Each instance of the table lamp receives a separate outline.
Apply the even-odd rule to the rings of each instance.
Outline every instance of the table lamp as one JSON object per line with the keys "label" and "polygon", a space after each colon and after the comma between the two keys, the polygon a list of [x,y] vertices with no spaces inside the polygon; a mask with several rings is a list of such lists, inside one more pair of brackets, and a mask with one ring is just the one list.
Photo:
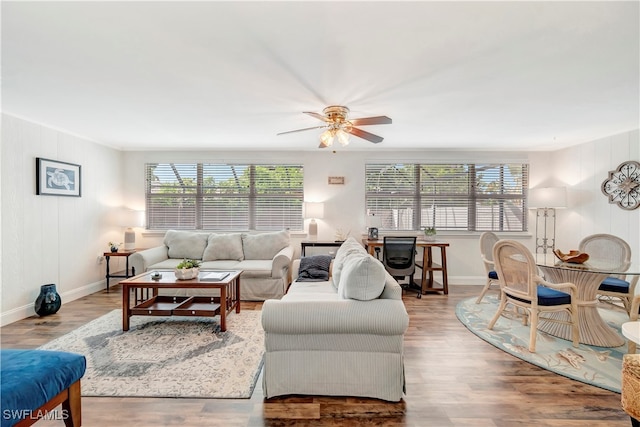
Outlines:
{"label": "table lamp", "polygon": [[324,215],[324,203],[318,202],[304,202],[304,218],[310,219],[308,235],[310,240],[317,240],[318,232],[318,228],[317,224],[316,219],[322,219]]}

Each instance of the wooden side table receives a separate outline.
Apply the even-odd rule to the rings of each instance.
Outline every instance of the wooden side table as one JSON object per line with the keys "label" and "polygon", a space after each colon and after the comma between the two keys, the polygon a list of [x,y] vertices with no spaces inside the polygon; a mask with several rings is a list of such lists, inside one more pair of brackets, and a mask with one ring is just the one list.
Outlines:
{"label": "wooden side table", "polygon": [[[126,251],[124,250],[116,252],[104,252],[103,256],[105,257],[106,261],[106,287],[107,293],[109,292],[110,278],[127,278],[135,276],[135,269],[133,266],[131,269],[131,274],[129,274],[129,256],[137,252],[139,250],[137,249]],[[124,275],[120,275],[110,274],[110,257],[126,257],[126,269]]]}

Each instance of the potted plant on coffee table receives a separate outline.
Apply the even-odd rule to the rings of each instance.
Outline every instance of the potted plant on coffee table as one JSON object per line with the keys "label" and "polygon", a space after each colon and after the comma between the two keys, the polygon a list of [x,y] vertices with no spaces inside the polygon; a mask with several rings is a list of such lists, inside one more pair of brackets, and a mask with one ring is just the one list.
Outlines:
{"label": "potted plant on coffee table", "polygon": [[178,280],[189,280],[197,277],[199,273],[200,261],[192,259],[186,259],[186,258],[176,266],[175,271],[175,275]]}

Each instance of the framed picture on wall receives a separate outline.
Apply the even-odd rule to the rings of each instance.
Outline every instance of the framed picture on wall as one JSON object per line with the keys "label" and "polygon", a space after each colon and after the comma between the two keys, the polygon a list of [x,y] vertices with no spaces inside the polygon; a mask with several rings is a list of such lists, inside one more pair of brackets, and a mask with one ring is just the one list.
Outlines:
{"label": "framed picture on wall", "polygon": [[36,158],[36,195],[49,195],[81,197],[81,166],[76,164],[41,158]]}

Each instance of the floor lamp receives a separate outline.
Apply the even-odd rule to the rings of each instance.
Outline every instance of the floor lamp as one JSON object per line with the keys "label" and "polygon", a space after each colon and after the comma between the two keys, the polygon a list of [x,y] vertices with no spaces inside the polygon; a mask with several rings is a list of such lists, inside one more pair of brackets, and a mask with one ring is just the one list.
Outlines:
{"label": "floor lamp", "polygon": [[556,220],[556,208],[567,208],[567,198],[566,187],[543,187],[529,190],[529,207],[536,209],[536,254],[540,253],[545,255],[555,249]]}

